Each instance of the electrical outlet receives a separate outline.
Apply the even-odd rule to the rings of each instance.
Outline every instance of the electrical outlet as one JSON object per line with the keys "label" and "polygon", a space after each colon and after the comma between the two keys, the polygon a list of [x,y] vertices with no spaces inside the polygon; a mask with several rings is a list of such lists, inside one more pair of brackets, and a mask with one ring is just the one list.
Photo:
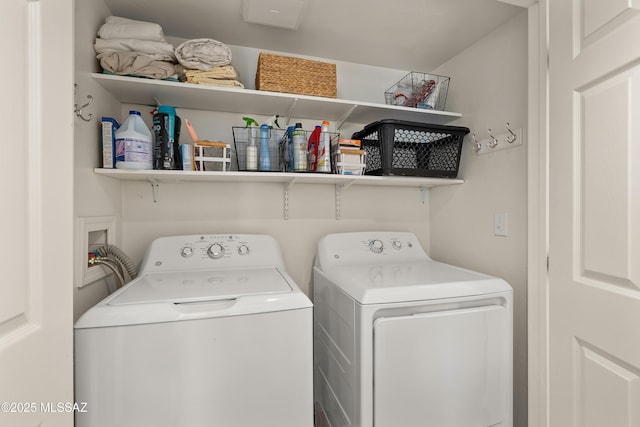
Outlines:
{"label": "electrical outlet", "polygon": [[507,213],[502,212],[494,214],[494,236],[508,236],[507,227]]}
{"label": "electrical outlet", "polygon": [[100,279],[112,274],[111,271],[101,266],[88,267],[88,254],[98,249],[106,244],[114,244],[115,240],[115,217],[111,216],[106,216],[102,217],[80,217],[77,219],[76,238],[76,272],[75,279],[76,285],[79,289]]}

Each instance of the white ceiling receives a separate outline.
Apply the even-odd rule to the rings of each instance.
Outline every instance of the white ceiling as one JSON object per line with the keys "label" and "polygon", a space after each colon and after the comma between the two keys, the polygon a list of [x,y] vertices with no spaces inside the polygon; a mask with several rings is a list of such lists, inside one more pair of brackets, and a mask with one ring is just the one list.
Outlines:
{"label": "white ceiling", "polygon": [[523,9],[494,0],[307,0],[297,30],[291,30],[244,22],[242,18],[243,0],[104,0],[113,15],[159,23],[163,28],[165,35],[187,39],[200,38],[211,38],[229,45],[243,46],[404,70],[430,72],[517,14]]}

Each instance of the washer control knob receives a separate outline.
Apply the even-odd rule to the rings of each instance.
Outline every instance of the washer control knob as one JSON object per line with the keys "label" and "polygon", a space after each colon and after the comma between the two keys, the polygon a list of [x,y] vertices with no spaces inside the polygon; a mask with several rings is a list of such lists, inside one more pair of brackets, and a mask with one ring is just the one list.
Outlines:
{"label": "washer control knob", "polygon": [[207,253],[208,256],[213,259],[219,259],[223,257],[225,251],[224,247],[221,244],[215,243],[208,248]]}
{"label": "washer control knob", "polygon": [[392,247],[397,250],[400,250],[402,248],[402,244],[401,241],[397,240],[394,240],[392,243]]}
{"label": "washer control knob", "polygon": [[244,256],[244,255],[248,255],[250,251],[248,246],[244,245],[241,245],[238,249],[238,254]]}
{"label": "washer control knob", "polygon": [[381,253],[383,250],[383,244],[381,240],[375,239],[376,240],[371,240],[369,243],[369,247],[372,252],[375,253]]}
{"label": "washer control knob", "polygon": [[181,252],[181,256],[184,258],[188,258],[192,256],[194,252],[192,247],[188,246],[186,246],[182,248]]}

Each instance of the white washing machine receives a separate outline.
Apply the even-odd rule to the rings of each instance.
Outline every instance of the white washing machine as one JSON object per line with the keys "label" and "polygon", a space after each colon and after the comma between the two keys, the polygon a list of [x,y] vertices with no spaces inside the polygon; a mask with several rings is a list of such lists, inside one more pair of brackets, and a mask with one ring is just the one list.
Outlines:
{"label": "white washing machine", "polygon": [[465,427],[512,427],[512,289],[504,280],[430,260],[414,234],[402,232],[360,232],[327,235],[319,241],[314,271],[314,390],[317,415],[332,427],[354,426],[363,427],[412,427],[416,426]]}
{"label": "white washing machine", "polygon": [[87,412],[77,414],[76,427],[209,427],[213,426],[236,427],[313,427],[312,304],[285,270],[280,248],[273,238],[263,235],[192,235],[159,238],[151,244],[145,255],[137,278],[89,310],[75,323],[75,397],[77,402],[87,402]]}

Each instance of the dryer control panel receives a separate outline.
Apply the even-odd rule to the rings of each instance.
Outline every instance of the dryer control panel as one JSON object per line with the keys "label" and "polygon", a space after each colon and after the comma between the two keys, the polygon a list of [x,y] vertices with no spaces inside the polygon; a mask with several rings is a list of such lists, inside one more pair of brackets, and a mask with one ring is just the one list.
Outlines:
{"label": "dryer control panel", "polygon": [[400,262],[419,261],[429,259],[415,235],[407,232],[357,232],[353,233],[340,233],[327,235],[320,240],[318,247],[318,261],[323,265],[327,265],[347,263],[365,263],[381,261],[389,262],[396,261]]}
{"label": "dryer control panel", "polygon": [[201,235],[193,235],[162,237],[153,241],[143,259],[140,271],[153,272],[191,269],[229,268],[270,266],[284,266],[279,244],[269,235],[223,234],[203,234]]}

